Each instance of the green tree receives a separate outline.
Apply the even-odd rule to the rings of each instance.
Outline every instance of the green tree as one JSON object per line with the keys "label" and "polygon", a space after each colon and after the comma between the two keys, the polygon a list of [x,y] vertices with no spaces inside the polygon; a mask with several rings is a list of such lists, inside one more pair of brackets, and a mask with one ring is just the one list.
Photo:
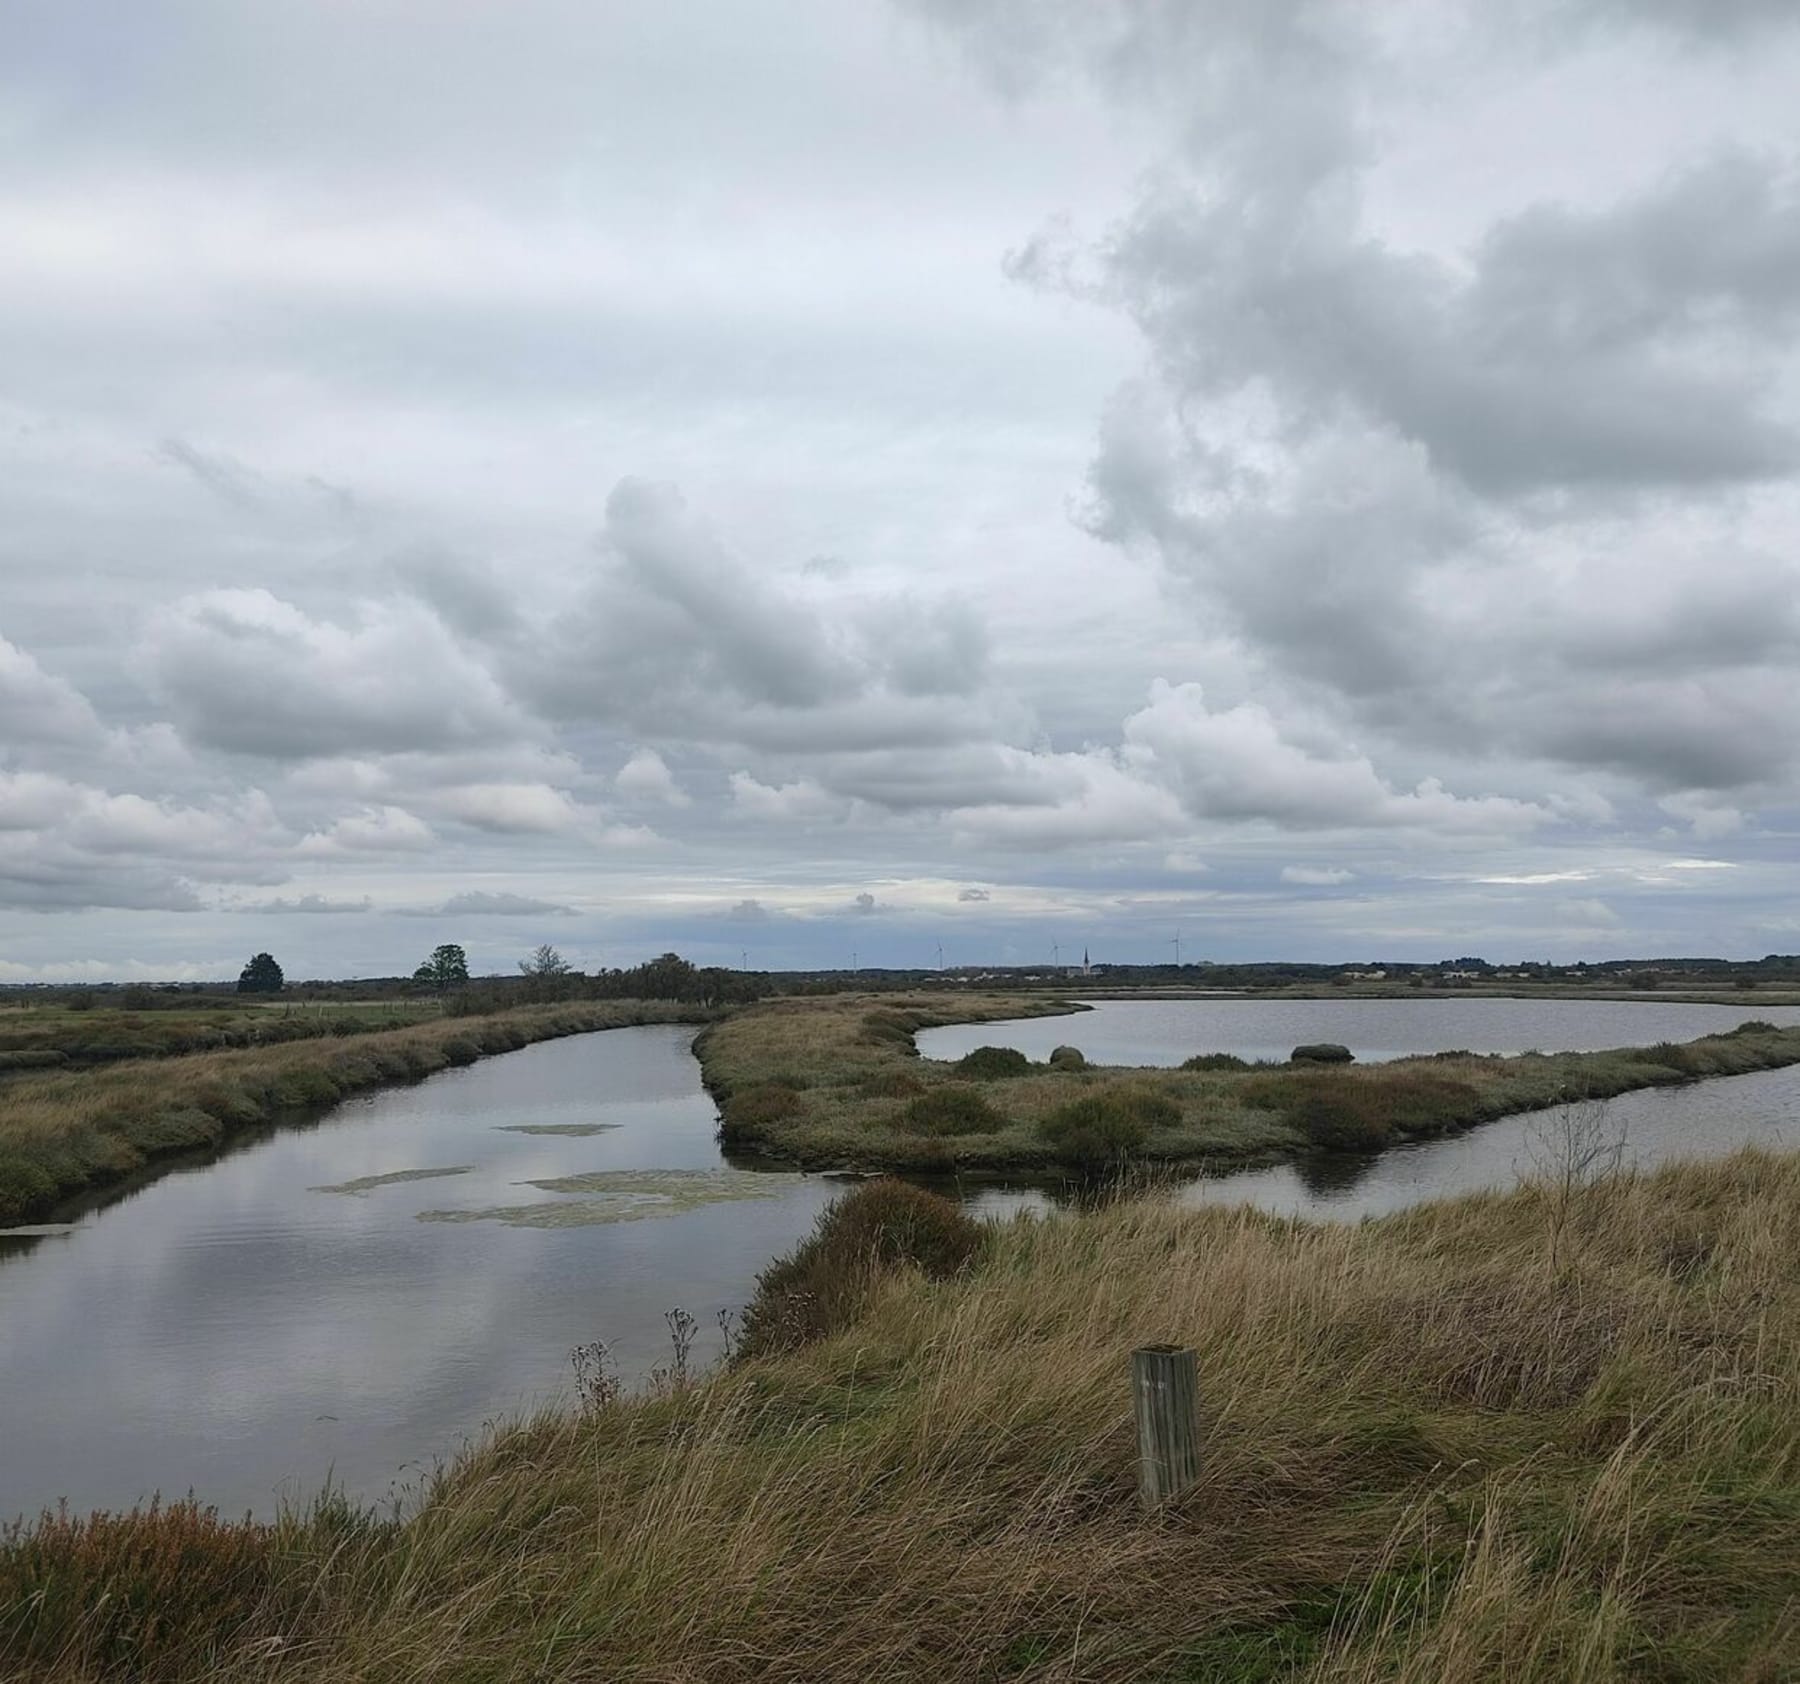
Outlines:
{"label": "green tree", "polygon": [[519,960],[519,969],[525,976],[533,978],[555,978],[569,975],[572,968],[554,947],[548,944],[540,944],[527,959]]}
{"label": "green tree", "polygon": [[255,954],[240,974],[236,990],[241,994],[278,994],[284,986],[284,975],[281,967],[268,952]]}
{"label": "green tree", "polygon": [[441,992],[469,981],[466,953],[461,946],[452,942],[438,945],[427,959],[414,972],[414,981],[429,984]]}

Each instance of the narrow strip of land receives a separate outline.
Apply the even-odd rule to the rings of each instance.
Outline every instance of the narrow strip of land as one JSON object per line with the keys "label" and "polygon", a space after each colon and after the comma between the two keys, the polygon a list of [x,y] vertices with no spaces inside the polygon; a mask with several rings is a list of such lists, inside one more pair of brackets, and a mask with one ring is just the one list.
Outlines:
{"label": "narrow strip of land", "polygon": [[[1181,1069],[1092,1067],[1079,1054],[1080,1008],[1039,995],[955,997],[924,994],[773,1001],[747,1009],[705,1031],[696,1044],[707,1086],[721,1106],[724,1141],[806,1167],[912,1172],[1060,1173],[1128,1163],[1234,1166],[1329,1150],[1370,1150],[1403,1140],[1448,1133],[1514,1113],[1668,1084],[1800,1064],[1800,1030],[1754,1022],[1697,1040],[1581,1053],[1502,1055],[1439,1053],[1373,1065],[1253,1064],[1226,1055],[1201,1053]],[[913,1037],[924,1028],[1068,1011],[1068,1046],[1044,1065],[998,1048],[983,1048],[956,1064],[921,1059]]]}

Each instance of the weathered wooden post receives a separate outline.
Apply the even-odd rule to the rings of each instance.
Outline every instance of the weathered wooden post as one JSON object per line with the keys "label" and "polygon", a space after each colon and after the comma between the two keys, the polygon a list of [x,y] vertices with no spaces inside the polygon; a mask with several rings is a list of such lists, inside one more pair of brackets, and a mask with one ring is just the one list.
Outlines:
{"label": "weathered wooden post", "polygon": [[1194,1349],[1155,1343],[1132,1352],[1132,1377],[1139,1457],[1139,1491],[1144,1507],[1151,1510],[1193,1485],[1199,1473],[1199,1442],[1197,1357]]}

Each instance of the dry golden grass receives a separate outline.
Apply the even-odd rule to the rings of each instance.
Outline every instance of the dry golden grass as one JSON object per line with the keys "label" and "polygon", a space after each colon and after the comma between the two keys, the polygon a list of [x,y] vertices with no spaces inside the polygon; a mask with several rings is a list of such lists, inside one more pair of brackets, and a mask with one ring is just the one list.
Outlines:
{"label": "dry golden grass", "polygon": [[[1800,1634],[1800,1159],[1748,1155],[1577,1190],[1554,1264],[1548,1189],[1429,1207],[1360,1227],[1308,1226],[1241,1211],[1181,1212],[1152,1200],[996,1229],[974,1274],[944,1284],[895,1275],[848,1334],[672,1394],[509,1429],[458,1465],[406,1525],[359,1523],[337,1511],[267,1530],[209,1577],[212,1617],[177,1609],[165,1639],[120,1622],[148,1547],[46,1531],[0,1549],[0,1673],[19,1679],[502,1681],[1327,1680],[1534,1684],[1794,1678]],[[1164,1512],[1146,1517],[1135,1500],[1126,1361],[1135,1344],[1168,1339],[1198,1348],[1207,1445],[1200,1484]]]}
{"label": "dry golden grass", "polygon": [[699,1021],[713,1014],[700,1009],[653,1002],[604,1001],[521,1007],[488,1016],[446,1018],[398,1029],[113,1064],[92,1070],[11,1075],[0,1086],[0,1225],[29,1219],[73,1194],[121,1180],[164,1157],[212,1148],[238,1130],[332,1103],[343,1095],[386,1082],[403,1081],[551,1037],[645,1022]]}

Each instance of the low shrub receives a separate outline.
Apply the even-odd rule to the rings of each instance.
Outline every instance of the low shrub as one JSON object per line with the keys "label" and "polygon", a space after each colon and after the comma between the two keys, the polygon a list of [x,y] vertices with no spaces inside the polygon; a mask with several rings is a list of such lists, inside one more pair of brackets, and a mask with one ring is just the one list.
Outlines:
{"label": "low shrub", "polygon": [[1681,1075],[1691,1076],[1704,1073],[1708,1067],[1706,1061],[1696,1048],[1683,1044],[1662,1041],[1643,1049],[1636,1055],[1641,1062],[1665,1067]]}
{"label": "low shrub", "polygon": [[0,1052],[0,1071],[22,1069],[36,1069],[49,1068],[65,1065],[68,1061],[68,1054],[60,1050],[44,1048],[27,1048]]}
{"label": "low shrub", "polygon": [[821,1215],[811,1236],[760,1274],[753,1299],[745,1311],[738,1360],[774,1353],[835,1335],[855,1323],[877,1282],[884,1276],[911,1266],[933,1279],[947,1279],[971,1265],[983,1245],[984,1230],[952,1200],[897,1180],[883,1179],[864,1184],[831,1204]]}
{"label": "low shrub", "polygon": [[873,1045],[892,1047],[913,1054],[917,1052],[914,1036],[916,1025],[912,1019],[900,1013],[889,1010],[876,1010],[864,1016],[861,1034],[864,1041]]}
{"label": "low shrub", "polygon": [[1219,1052],[1195,1055],[1184,1061],[1180,1068],[1187,1071],[1242,1071],[1251,1067],[1243,1058],[1227,1053]]}
{"label": "low shrub", "polygon": [[987,1045],[976,1048],[957,1061],[955,1067],[958,1073],[976,1079],[1005,1079],[1029,1074],[1032,1068],[1031,1062],[1024,1053],[1015,1048]]}
{"label": "low shrub", "polygon": [[1327,1150],[1371,1150],[1385,1146],[1398,1137],[1439,1133],[1480,1119],[1480,1093],[1471,1085],[1429,1072],[1408,1072],[1390,1075],[1335,1075],[1316,1073],[1258,1075],[1245,1087],[1245,1103],[1280,1113],[1314,1145]]}
{"label": "low shrub", "polygon": [[1065,1045],[1054,1049],[1050,1055],[1048,1062],[1050,1068],[1058,1071],[1077,1072],[1086,1070],[1089,1066],[1084,1054],[1076,1047]]}
{"label": "low shrub", "polygon": [[453,1066],[465,1066],[475,1063],[482,1055],[481,1045],[469,1037],[457,1036],[440,1043],[442,1050],[449,1063]]}
{"label": "low shrub", "polygon": [[802,1108],[798,1095],[789,1087],[774,1083],[762,1083],[747,1087],[730,1095],[721,1108],[720,1136],[726,1141],[757,1136],[765,1128],[795,1115]]}
{"label": "low shrub", "polygon": [[1060,1160],[1086,1171],[1117,1163],[1143,1147],[1154,1129],[1175,1126],[1181,1118],[1180,1108],[1164,1095],[1147,1088],[1113,1087],[1080,1098],[1047,1115],[1038,1124],[1039,1134]]}
{"label": "low shrub", "polygon": [[939,1137],[994,1132],[1006,1126],[1007,1121],[978,1090],[966,1086],[947,1084],[930,1089],[914,1098],[902,1114],[905,1126],[912,1132],[932,1137]]}
{"label": "low shrub", "polygon": [[1296,1046],[1291,1055],[1291,1061],[1297,1063],[1322,1063],[1337,1064],[1353,1062],[1355,1056],[1347,1046],[1335,1043],[1313,1043]]}
{"label": "low shrub", "polygon": [[79,1655],[99,1666],[123,1669],[119,1675],[135,1676],[148,1655],[168,1666],[198,1639],[208,1646],[263,1606],[277,1554],[273,1529],[251,1523],[224,1523],[215,1510],[189,1500],[122,1513],[44,1514],[29,1530],[19,1522],[0,1530],[0,1611],[7,1613],[6,1647],[14,1656],[60,1669]]}
{"label": "low shrub", "polygon": [[925,1092],[925,1083],[910,1071],[903,1070],[879,1070],[862,1079],[857,1085],[856,1091],[860,1097],[878,1099],[909,1098]]}

